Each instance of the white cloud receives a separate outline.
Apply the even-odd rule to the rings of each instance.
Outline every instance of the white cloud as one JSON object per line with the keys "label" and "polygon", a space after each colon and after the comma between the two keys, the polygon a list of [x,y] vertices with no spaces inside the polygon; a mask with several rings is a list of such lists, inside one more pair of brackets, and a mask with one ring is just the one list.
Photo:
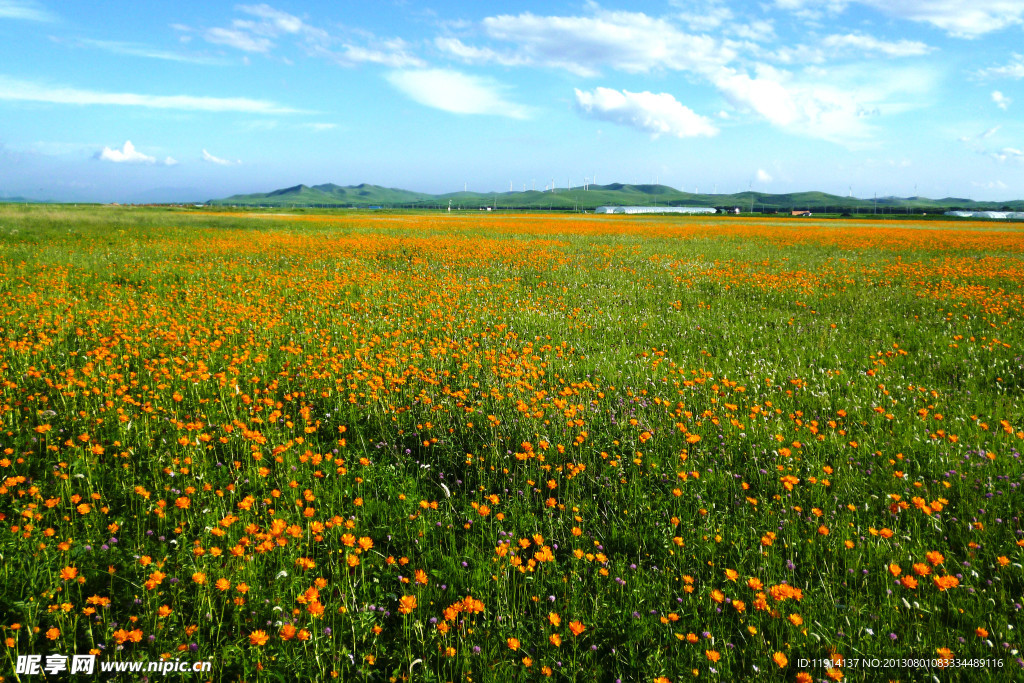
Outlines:
{"label": "white cloud", "polygon": [[524,56],[508,53],[501,53],[489,48],[482,48],[470,46],[465,44],[457,38],[443,37],[437,37],[434,42],[438,49],[466,63],[477,63],[484,62],[495,63],[505,66],[520,66],[530,64]]}
{"label": "white cloud", "polygon": [[265,4],[258,5],[239,5],[235,8],[241,11],[265,20],[266,24],[283,33],[295,34],[310,29],[301,19],[282,11],[273,8]]}
{"label": "white cloud", "polygon": [[843,35],[829,35],[822,40],[822,46],[837,50],[853,50],[878,53],[890,57],[900,57],[919,56],[927,54],[934,49],[922,42],[903,39],[895,42],[880,40],[869,35],[851,33]]}
{"label": "white cloud", "polygon": [[95,155],[95,159],[116,163],[141,164],[147,164],[151,165],[156,164],[170,166],[176,165],[178,162],[171,157],[167,157],[164,161],[158,162],[156,158],[142,153],[137,150],[131,141],[126,141],[121,149],[106,147]]}
{"label": "white cloud", "polygon": [[677,14],[677,18],[695,31],[707,32],[718,28],[725,24],[734,20],[734,12],[716,0],[712,0],[699,7],[695,2],[671,3],[682,7],[682,11]]}
{"label": "white cloud", "polygon": [[361,63],[372,63],[394,68],[425,67],[426,62],[412,54],[407,43],[400,39],[381,40],[373,38],[370,47],[348,44],[343,45],[340,49],[317,48],[314,53],[327,56],[340,65],[345,66],[354,66]]}
{"label": "white cloud", "polygon": [[393,86],[415,101],[426,106],[458,114],[478,114],[504,116],[514,118],[527,118],[529,114],[528,108],[506,100],[503,93],[506,88],[491,81],[446,69],[417,69],[390,72],[386,78]]}
{"label": "white cloud", "polygon": [[1005,147],[1000,150],[987,152],[988,155],[999,162],[1004,162],[1009,160],[1020,161],[1024,161],[1024,151],[1010,147]]}
{"label": "white cloud", "polygon": [[756,173],[756,180],[760,183],[769,183],[773,180],[772,176],[762,169],[759,168]]}
{"label": "white cloud", "polygon": [[44,85],[0,76],[0,100],[47,102],[57,104],[134,106],[150,108],[216,112],[241,112],[267,114],[297,113],[301,110],[285,107],[270,101],[245,98],[227,98],[181,95],[147,95],[128,93],[114,93],[86,90],[68,87]]}
{"label": "white cloud", "polygon": [[38,3],[31,0],[0,0],[0,19],[14,19],[43,22],[48,22],[55,21],[55,17],[49,11],[42,7]]}
{"label": "white cloud", "polygon": [[[205,29],[200,33],[208,42],[225,45],[250,53],[269,54],[277,45],[277,40],[290,37],[308,55],[327,59],[339,65],[349,67],[364,63],[378,64],[394,68],[425,67],[426,63],[412,53],[409,44],[399,38],[381,39],[366,31],[350,31],[356,39],[342,39],[306,22],[298,17],[265,4],[236,6],[237,10],[252,18],[232,20],[230,26]],[[185,26],[175,26],[177,30],[187,32],[193,30]],[[293,64],[289,58],[281,57],[286,64]]]}
{"label": "white cloud", "polygon": [[202,149],[202,160],[219,165],[228,166],[239,164],[242,162],[238,161],[233,162],[229,160],[217,157],[211,154],[206,149]]}
{"label": "white cloud", "polygon": [[980,181],[971,181],[971,185],[977,187],[987,189],[1006,189],[1008,186],[1002,181],[997,180],[995,181],[990,181],[986,182]]}
{"label": "white cloud", "polygon": [[1024,4],[1017,0],[973,0],[966,2],[959,0],[902,0],[895,2],[888,0],[857,0],[862,3],[873,7],[891,16],[914,21],[929,23],[957,37],[971,38],[1012,26],[1024,23]]}
{"label": "white cloud", "polygon": [[575,91],[577,107],[587,115],[593,118],[632,127],[651,134],[655,137],[664,134],[681,138],[699,136],[713,136],[719,131],[708,118],[697,114],[676,100],[671,94],[646,92],[636,93],[599,87],[592,92]]}
{"label": "white cloud", "polygon": [[793,11],[804,18],[819,19],[826,12],[835,14],[855,3],[873,8],[891,17],[930,24],[954,36],[964,38],[974,38],[988,33],[1024,23],[1024,4],[1017,0],[928,0],[775,0],[775,5],[780,8]]}
{"label": "white cloud", "polygon": [[240,50],[248,52],[266,53],[275,45],[269,38],[253,35],[243,30],[220,28],[215,28],[206,29],[203,35],[206,41],[215,44],[225,45]]}
{"label": "white cloud", "polygon": [[313,122],[311,123],[307,123],[301,124],[301,127],[318,132],[336,129],[337,124],[333,123]]}
{"label": "white cloud", "polygon": [[754,114],[793,134],[824,139],[850,147],[863,146],[875,135],[876,127],[873,121],[883,114],[897,113],[927,105],[927,99],[921,96],[930,90],[936,75],[926,67],[911,68],[867,69],[860,65],[830,68],[807,68],[797,74],[760,64],[753,75],[731,68],[724,68],[709,77],[724,98],[738,110]]}
{"label": "white cloud", "polygon": [[1024,55],[1018,53],[1014,53],[1011,58],[1010,62],[1003,66],[991,67],[980,70],[974,75],[979,78],[1010,78],[1019,79],[1024,78]]}
{"label": "white cloud", "polygon": [[994,126],[974,136],[962,136],[959,138],[960,142],[968,143],[977,140],[985,139],[997,133],[1002,126]]}
{"label": "white cloud", "polygon": [[1009,105],[1013,100],[1002,93],[1003,92],[997,90],[991,93],[991,100],[1002,110],[1007,110]]}
{"label": "white cloud", "polygon": [[518,63],[564,69],[580,76],[590,77],[599,74],[601,67],[608,66],[630,73],[644,73],[658,69],[687,70],[700,71],[723,64],[736,55],[720,41],[705,35],[693,35],[682,32],[673,23],[637,12],[597,10],[593,16],[540,16],[529,13],[488,17],[483,20],[482,27],[488,38],[512,44],[515,50],[504,58]]}
{"label": "white cloud", "polygon": [[110,53],[185,63],[215,65],[222,65],[227,63],[223,60],[201,55],[192,55],[173,52],[154,48],[146,45],[128,42],[85,39],[77,39],[72,44],[76,46],[101,49]]}

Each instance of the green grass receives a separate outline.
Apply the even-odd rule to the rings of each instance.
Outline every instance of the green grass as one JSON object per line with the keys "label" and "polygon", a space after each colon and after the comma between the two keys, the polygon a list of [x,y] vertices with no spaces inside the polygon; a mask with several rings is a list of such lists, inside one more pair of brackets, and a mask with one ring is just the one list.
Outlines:
{"label": "green grass", "polygon": [[[828,681],[825,666],[799,666],[799,660],[844,657],[985,659],[985,666],[935,672],[940,680],[1015,680],[1021,676],[1020,603],[1024,602],[1021,446],[1024,442],[1021,231],[968,229],[954,235],[991,237],[968,249],[943,246],[951,228],[905,230],[865,223],[569,218],[357,213],[291,220],[152,209],[0,207],[0,421],[0,622],[12,676],[15,655],[98,652],[100,661],[212,660],[212,680],[539,680],[657,680],[797,680],[800,672]],[[922,668],[868,670],[845,665],[845,680],[923,680]],[[940,591],[934,577],[958,577],[958,586]],[[402,614],[402,597],[416,596],[416,607]],[[876,245],[850,249],[853,237]]]}

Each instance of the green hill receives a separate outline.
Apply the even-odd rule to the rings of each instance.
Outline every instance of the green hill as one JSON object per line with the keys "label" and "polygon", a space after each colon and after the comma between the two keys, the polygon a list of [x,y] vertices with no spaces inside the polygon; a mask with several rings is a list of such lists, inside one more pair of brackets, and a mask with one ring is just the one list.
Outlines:
{"label": "green hill", "polygon": [[697,194],[680,191],[666,185],[613,183],[552,191],[498,192],[493,193],[459,192],[435,195],[373,185],[339,186],[334,184],[300,185],[264,193],[238,195],[206,202],[212,206],[265,207],[272,208],[447,208],[450,202],[453,209],[478,209],[487,207],[506,209],[592,210],[599,206],[698,206],[724,209],[739,208],[743,211],[770,212],[797,210],[836,213],[874,213],[935,212],[956,208],[971,210],[998,209],[1024,210],[1024,200],[1001,202],[978,202],[967,199],[949,197],[942,199],[887,197],[867,199],[839,196],[815,191],[780,194],[772,194],[749,191],[731,194]]}

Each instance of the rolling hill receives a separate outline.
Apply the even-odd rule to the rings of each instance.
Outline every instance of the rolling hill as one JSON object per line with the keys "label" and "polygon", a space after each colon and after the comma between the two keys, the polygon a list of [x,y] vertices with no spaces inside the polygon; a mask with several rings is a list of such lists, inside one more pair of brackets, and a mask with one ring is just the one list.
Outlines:
{"label": "rolling hill", "polygon": [[1024,210],[1024,199],[1005,202],[978,202],[963,198],[948,197],[943,199],[887,197],[872,199],[845,197],[819,192],[772,194],[749,191],[731,194],[699,194],[684,192],[665,185],[612,183],[551,191],[536,191],[491,193],[459,192],[436,195],[366,184],[343,186],[328,184],[309,186],[302,184],[265,193],[239,195],[208,201],[209,206],[292,208],[447,208],[450,202],[453,209],[477,209],[487,207],[503,209],[589,210],[606,205],[635,206],[700,206],[771,212],[800,209],[821,212],[897,213],[912,212],[931,212],[957,208],[972,210],[995,209]]}

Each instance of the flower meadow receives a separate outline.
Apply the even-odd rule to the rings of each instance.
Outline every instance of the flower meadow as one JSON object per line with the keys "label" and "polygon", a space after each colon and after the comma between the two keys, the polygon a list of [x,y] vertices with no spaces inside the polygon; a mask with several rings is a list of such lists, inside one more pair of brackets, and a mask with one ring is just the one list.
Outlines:
{"label": "flower meadow", "polygon": [[[182,675],[194,681],[365,680],[369,681],[1018,680],[1024,675],[1020,619],[1024,594],[1024,329],[1024,230],[1014,224],[623,216],[373,213],[237,214],[149,208],[0,207],[0,636],[4,641],[3,680],[14,680],[17,655],[94,654],[101,661],[211,660],[213,672]],[[863,658],[927,661],[864,669]]]}

